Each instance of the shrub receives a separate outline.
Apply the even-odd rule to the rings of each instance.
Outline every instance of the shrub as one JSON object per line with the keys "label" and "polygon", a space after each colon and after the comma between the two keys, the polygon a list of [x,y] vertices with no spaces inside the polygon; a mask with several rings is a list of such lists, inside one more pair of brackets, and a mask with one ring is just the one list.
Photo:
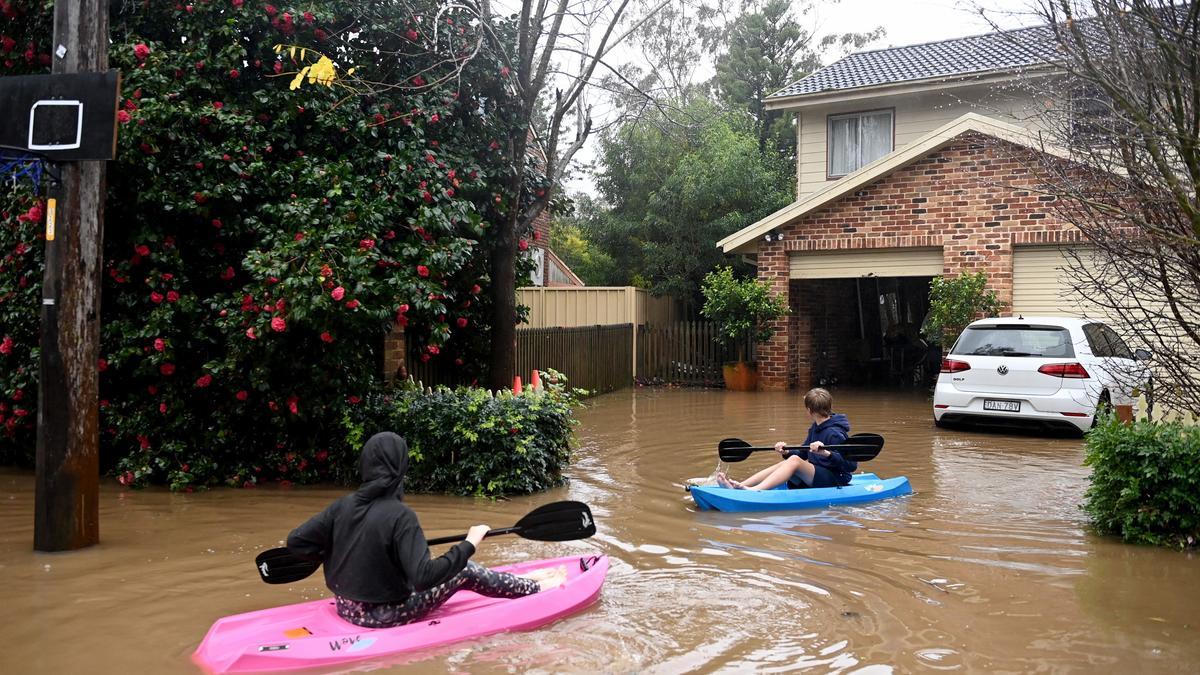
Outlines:
{"label": "shrub", "polygon": [[978,318],[996,316],[1001,306],[995,292],[987,289],[987,278],[984,272],[974,274],[964,273],[957,277],[934,277],[931,282],[929,294],[930,308],[922,332],[929,340],[937,344],[952,345],[967,325]]}
{"label": "shrub", "polygon": [[1180,548],[1194,546],[1200,541],[1200,427],[1142,421],[1127,426],[1109,414],[1088,434],[1085,464],[1092,467],[1091,484],[1086,493],[1084,507],[1099,532],[1120,535],[1126,542],[1153,544]]}
{"label": "shrub", "polygon": [[415,492],[448,492],[453,494],[491,496],[532,493],[561,485],[564,481],[562,472],[569,462],[569,443],[574,423],[571,410],[579,402],[575,392],[564,387],[565,379],[552,372],[548,375],[558,382],[537,393],[528,387],[520,395],[468,387],[438,387],[429,392],[413,385],[386,395],[376,396],[344,418],[348,447],[353,449],[337,469],[337,479],[349,483],[358,481],[357,450],[374,433],[391,430],[405,437],[410,448],[410,463],[405,489]]}
{"label": "shrub", "polygon": [[703,280],[701,290],[704,300],[702,315],[718,324],[718,341],[724,344],[737,343],[739,352],[738,359],[744,360],[742,339],[749,335],[756,342],[763,342],[770,339],[775,331],[769,323],[789,313],[780,298],[772,295],[767,285],[755,279],[735,279],[731,268],[723,267],[708,273]]}

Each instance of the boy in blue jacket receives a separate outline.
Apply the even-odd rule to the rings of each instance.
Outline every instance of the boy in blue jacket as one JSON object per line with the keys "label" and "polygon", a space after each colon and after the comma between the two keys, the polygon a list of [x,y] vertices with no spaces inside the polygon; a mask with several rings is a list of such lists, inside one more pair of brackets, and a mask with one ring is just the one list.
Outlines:
{"label": "boy in blue jacket", "polygon": [[718,484],[722,487],[753,490],[765,490],[772,489],[786,482],[789,488],[818,487],[835,487],[849,484],[853,473],[857,468],[857,462],[847,460],[837,452],[823,447],[844,444],[850,433],[849,420],[844,414],[832,413],[832,395],[824,388],[814,388],[805,395],[804,404],[813,423],[803,444],[808,446],[807,452],[785,450],[786,442],[780,441],[774,446],[784,459],[741,482],[731,479],[723,472],[718,474]]}

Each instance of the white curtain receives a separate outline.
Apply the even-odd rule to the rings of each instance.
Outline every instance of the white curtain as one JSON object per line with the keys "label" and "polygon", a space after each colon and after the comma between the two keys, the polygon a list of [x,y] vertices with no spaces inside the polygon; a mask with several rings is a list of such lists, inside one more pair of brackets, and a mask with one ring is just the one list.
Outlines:
{"label": "white curtain", "polygon": [[831,176],[841,176],[852,172],[892,151],[892,112],[887,111],[835,118],[831,120],[829,132],[829,164],[828,171]]}

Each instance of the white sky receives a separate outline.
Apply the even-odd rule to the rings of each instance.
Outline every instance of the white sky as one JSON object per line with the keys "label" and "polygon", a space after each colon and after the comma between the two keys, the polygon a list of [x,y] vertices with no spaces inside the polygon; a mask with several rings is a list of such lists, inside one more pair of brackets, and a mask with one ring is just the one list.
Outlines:
{"label": "white sky", "polygon": [[[807,18],[817,35],[851,32],[864,32],[881,25],[886,31],[886,37],[865,49],[872,49],[921,43],[990,32],[992,27],[979,13],[980,6],[997,25],[1008,28],[1037,23],[1027,12],[1033,0],[845,0],[832,3],[815,0],[816,9]],[[567,184],[567,193],[581,192],[596,195],[593,177],[587,172],[579,172]],[[593,136],[576,156],[576,162],[593,162],[598,140]],[[703,77],[711,76],[711,66],[700,71]],[[826,62],[837,60],[834,54]]]}

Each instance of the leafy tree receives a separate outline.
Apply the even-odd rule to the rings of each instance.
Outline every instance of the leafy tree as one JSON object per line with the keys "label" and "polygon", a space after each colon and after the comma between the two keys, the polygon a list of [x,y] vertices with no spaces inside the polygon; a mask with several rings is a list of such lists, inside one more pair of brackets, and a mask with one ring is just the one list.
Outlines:
{"label": "leafy tree", "polygon": [[996,316],[1002,306],[994,291],[987,289],[987,277],[984,272],[972,273],[964,273],[957,277],[934,277],[931,281],[929,294],[930,308],[921,332],[934,343],[952,345],[968,324],[979,318]]}
{"label": "leafy tree", "polygon": [[646,121],[629,124],[602,139],[603,174],[597,179],[603,196],[613,207],[603,223],[614,230],[605,234],[632,243],[636,254],[613,257],[631,273],[643,274],[656,294],[667,294],[698,305],[700,282],[705,273],[725,261],[715,244],[721,238],[786,205],[791,199],[791,182],[784,160],[761,155],[742,114],[722,114],[703,100],[686,106],[684,114],[701,122],[668,126]]}
{"label": "leafy tree", "polygon": [[794,158],[796,139],[792,115],[766,111],[766,97],[819,68],[824,54],[833,49],[859,49],[884,35],[882,27],[863,33],[849,33],[818,36],[800,23],[799,17],[809,13],[814,5],[809,2],[796,4],[785,0],[758,0],[749,5],[746,12],[737,17],[718,38],[725,47],[717,59],[712,85],[718,100],[731,110],[744,110],[753,120],[760,154],[779,153]]}
{"label": "leafy tree", "polygon": [[754,278],[736,279],[731,267],[721,267],[705,275],[702,285],[704,303],[701,312],[704,317],[716,323],[718,330],[717,341],[725,345],[737,344],[739,362],[745,360],[744,338],[749,337],[757,343],[768,341],[774,333],[771,323],[787,314],[788,310],[781,298],[772,295],[768,285]]}
{"label": "leafy tree", "polygon": [[551,223],[550,246],[587,286],[627,285],[629,279],[618,268],[615,260],[590,239],[590,230],[595,220],[604,213],[597,202],[586,195],[578,195],[573,200],[573,212],[568,215],[560,215]]}

